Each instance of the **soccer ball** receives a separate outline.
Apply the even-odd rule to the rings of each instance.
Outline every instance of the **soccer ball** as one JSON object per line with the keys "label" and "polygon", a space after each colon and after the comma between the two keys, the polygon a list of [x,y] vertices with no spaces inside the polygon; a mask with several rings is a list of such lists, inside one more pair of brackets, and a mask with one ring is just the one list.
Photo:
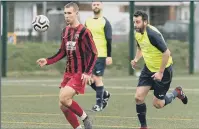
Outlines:
{"label": "soccer ball", "polygon": [[44,32],[49,28],[49,24],[50,24],[49,20],[46,16],[42,15],[38,15],[35,17],[34,18],[32,22],[32,25],[34,29],[35,30],[39,32]]}

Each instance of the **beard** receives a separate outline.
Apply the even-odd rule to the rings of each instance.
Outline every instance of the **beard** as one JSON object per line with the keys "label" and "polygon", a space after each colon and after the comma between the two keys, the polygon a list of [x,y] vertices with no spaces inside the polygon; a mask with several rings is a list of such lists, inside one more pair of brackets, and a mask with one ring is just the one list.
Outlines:
{"label": "beard", "polygon": [[145,27],[143,23],[142,27],[137,28],[139,27],[135,27],[135,31],[139,33],[143,34],[144,32]]}
{"label": "beard", "polygon": [[100,9],[96,9],[96,8],[93,10],[94,14],[98,14],[102,11]]}

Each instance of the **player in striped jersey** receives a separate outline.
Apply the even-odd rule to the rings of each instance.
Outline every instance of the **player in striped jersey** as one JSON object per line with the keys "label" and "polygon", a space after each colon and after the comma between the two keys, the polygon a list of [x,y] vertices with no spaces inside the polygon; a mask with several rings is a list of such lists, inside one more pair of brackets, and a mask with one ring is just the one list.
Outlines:
{"label": "player in striped jersey", "polygon": [[87,115],[79,105],[79,104],[72,99],[77,94],[84,94],[85,86],[90,78],[93,68],[96,62],[97,56],[97,50],[90,31],[81,24],[79,23],[78,18],[78,13],[79,9],[76,3],[71,2],[64,7],[64,14],[67,25],[63,30],[61,38],[62,38],[62,43],[60,48],[58,52],[54,56],[47,58],[42,58],[36,61],[42,67],[45,65],[49,65],[55,63],[65,57],[67,57],[66,69],[64,75],[63,80],[60,87],[60,91],[59,98],[60,108],[68,121],[74,129],[82,129],[82,128],[76,116],[76,115],[80,117],[84,124],[85,129],[92,129],[91,123]]}

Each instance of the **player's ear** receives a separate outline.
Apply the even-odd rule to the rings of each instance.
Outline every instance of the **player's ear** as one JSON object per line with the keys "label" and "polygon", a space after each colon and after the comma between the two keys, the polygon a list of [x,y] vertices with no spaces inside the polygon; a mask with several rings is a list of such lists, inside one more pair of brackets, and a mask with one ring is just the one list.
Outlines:
{"label": "player's ear", "polygon": [[144,25],[147,25],[148,21],[147,23],[147,20],[144,20]]}
{"label": "player's ear", "polygon": [[79,12],[76,12],[76,15],[79,15]]}

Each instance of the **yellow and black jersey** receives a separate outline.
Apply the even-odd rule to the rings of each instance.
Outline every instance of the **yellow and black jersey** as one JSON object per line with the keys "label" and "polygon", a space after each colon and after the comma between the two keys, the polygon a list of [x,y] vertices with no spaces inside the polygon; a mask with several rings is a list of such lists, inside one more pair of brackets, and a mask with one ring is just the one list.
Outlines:
{"label": "yellow and black jersey", "polygon": [[[144,33],[143,34],[136,32],[135,34],[135,38],[137,42],[139,48],[141,49],[144,60],[147,67],[151,72],[158,72],[160,68],[162,61],[162,53],[163,53],[167,50],[167,46],[164,39],[162,35],[158,30],[158,29],[153,26],[149,25],[148,25]],[[170,55],[167,65],[165,66],[168,67],[173,63],[172,58]]]}
{"label": "yellow and black jersey", "polygon": [[112,28],[110,22],[104,17],[102,17],[96,18],[91,17],[86,20],[85,25],[91,32],[93,36],[94,41],[97,48],[98,53],[98,57],[111,57],[111,51],[112,35]]}

